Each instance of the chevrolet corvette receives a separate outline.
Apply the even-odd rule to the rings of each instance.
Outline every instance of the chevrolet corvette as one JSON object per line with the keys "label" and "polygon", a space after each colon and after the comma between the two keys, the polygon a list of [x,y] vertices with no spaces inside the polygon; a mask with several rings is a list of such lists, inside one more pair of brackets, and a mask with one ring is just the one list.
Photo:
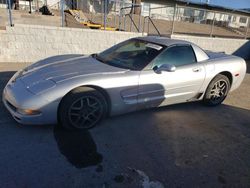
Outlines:
{"label": "chevrolet corvette", "polygon": [[214,106],[221,104],[228,94],[230,92],[238,88],[242,82],[246,73],[246,63],[242,58],[222,53],[217,53],[205,51],[196,45],[187,41],[175,40],[163,37],[149,36],[130,39],[120,43],[98,54],[86,55],[73,55],[73,54],[50,57],[37,62],[17,72],[8,82],[3,92],[3,103],[16,121],[22,124],[59,124],[68,129],[88,129],[93,127],[105,117],[126,113],[142,109],[162,106],[179,103],[195,101],[202,101],[205,105]]}

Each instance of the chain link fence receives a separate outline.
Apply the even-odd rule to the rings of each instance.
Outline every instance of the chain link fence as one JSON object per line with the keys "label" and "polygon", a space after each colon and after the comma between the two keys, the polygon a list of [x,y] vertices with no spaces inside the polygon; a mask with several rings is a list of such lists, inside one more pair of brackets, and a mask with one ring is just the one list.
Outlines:
{"label": "chain link fence", "polygon": [[173,32],[178,33],[200,35],[220,37],[241,38],[247,38],[250,36],[247,34],[249,27],[249,18],[243,15],[235,14],[232,12],[221,12],[211,11],[204,9],[199,9],[183,7],[177,7],[176,10],[175,23],[175,27]]}
{"label": "chain link fence", "polygon": [[159,5],[152,3],[147,3],[135,4],[128,0],[42,0],[28,0],[24,1],[18,0],[0,0],[0,26],[3,27],[7,25],[20,24],[43,25],[82,28],[107,30],[118,31],[141,32],[145,32],[151,35],[164,35],[168,36],[172,34],[184,34],[200,36],[220,37],[239,38],[250,38],[250,18],[247,13],[237,14],[233,11],[216,11],[171,4]]}
{"label": "chain link fence", "polygon": [[250,38],[250,18],[244,15],[236,14],[233,12],[221,12],[203,9],[194,8],[185,6],[170,5],[162,6],[149,4],[149,7],[147,12],[149,15],[148,21],[146,21],[146,25],[144,28],[144,32],[151,34],[169,35],[174,34],[185,34],[199,36],[221,37],[238,38]]}

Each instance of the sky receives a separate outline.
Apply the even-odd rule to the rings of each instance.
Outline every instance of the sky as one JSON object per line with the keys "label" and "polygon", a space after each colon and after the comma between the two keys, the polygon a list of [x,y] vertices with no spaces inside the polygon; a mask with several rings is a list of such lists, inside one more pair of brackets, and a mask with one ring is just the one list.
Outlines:
{"label": "sky", "polygon": [[[210,4],[217,5],[225,7],[237,9],[250,8],[250,0],[210,0]],[[201,2],[205,3],[207,1],[205,0],[191,0],[189,1],[197,2]]]}

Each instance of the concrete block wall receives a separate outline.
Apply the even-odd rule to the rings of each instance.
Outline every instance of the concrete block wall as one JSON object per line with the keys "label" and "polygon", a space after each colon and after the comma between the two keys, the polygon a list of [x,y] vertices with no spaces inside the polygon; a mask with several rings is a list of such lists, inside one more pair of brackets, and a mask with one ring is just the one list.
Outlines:
{"label": "concrete block wall", "polygon": [[[142,36],[142,33],[117,32],[111,31],[105,31],[85,29],[75,28],[67,28],[47,26],[14,24],[16,25],[13,27],[6,27],[6,30],[0,30],[0,62],[14,62],[31,63],[47,57],[63,54],[68,54],[72,53],[77,54],[86,54],[97,53],[122,41],[135,37]],[[250,44],[249,40],[237,39],[209,38],[210,37],[199,37],[184,35],[172,35],[171,38],[177,39],[181,39],[193,42],[204,49],[214,51],[237,55],[246,59],[250,59]]]}
{"label": "concrete block wall", "polygon": [[206,50],[208,50],[216,52],[224,52],[227,54],[233,54],[241,57],[245,59],[250,59],[250,49],[249,40],[240,39],[220,38],[200,37],[185,35],[172,35],[171,38],[176,39],[186,40],[192,42],[197,45]]}
{"label": "concrete block wall", "polygon": [[142,34],[138,33],[119,32],[109,31],[92,30],[88,29],[70,28],[53,27],[49,26],[45,26],[25,25],[17,24],[13,27],[7,27],[6,30],[0,30],[0,62],[21,62],[25,63],[34,62],[47,57],[56,55],[65,54],[87,54],[96,53],[101,51],[111,46],[127,39],[135,37],[142,36]]}

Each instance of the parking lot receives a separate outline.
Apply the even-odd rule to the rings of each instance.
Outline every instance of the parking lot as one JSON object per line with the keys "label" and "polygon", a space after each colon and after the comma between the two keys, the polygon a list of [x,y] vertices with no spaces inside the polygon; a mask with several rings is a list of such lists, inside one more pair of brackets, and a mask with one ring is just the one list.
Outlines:
{"label": "parking lot", "polygon": [[[106,119],[100,125],[89,131],[66,131],[55,125],[33,126],[26,126],[17,124],[4,107],[1,100],[0,105],[0,187],[83,187],[114,188],[155,187],[159,188],[166,187],[250,187],[250,74],[249,70],[241,87],[229,95],[226,101],[219,107],[206,107],[199,103],[180,104],[123,115]],[[22,68],[23,64],[4,64],[0,64],[0,89],[1,93],[8,80],[18,68]]]}

